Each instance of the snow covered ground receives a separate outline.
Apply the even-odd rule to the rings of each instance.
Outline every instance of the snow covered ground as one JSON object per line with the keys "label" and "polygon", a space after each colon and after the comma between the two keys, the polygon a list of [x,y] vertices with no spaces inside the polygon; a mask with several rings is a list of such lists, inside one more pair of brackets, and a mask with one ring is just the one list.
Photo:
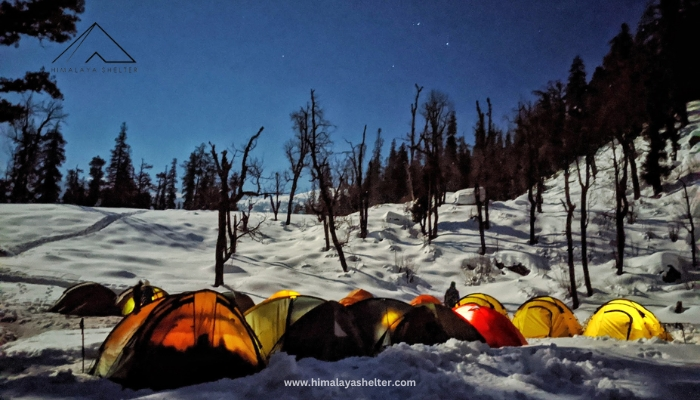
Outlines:
{"label": "snow covered ground", "polygon": [[[543,399],[700,398],[700,272],[690,269],[690,252],[684,229],[675,243],[669,239],[669,227],[682,211],[682,194],[672,174],[666,182],[671,191],[653,199],[649,187],[635,204],[636,223],[627,225],[628,241],[624,276],[616,276],[612,259],[614,225],[604,215],[613,211],[609,148],[599,151],[600,172],[591,197],[591,274],[595,294],[586,298],[578,262],[580,308],[574,311],[582,325],[601,303],[623,296],[648,307],[676,338],[670,344],[656,339],[627,342],[583,337],[535,340],[523,348],[489,349],[485,344],[450,341],[438,346],[397,345],[373,358],[351,358],[331,363],[276,354],[267,368],[255,375],[160,392],[124,390],[117,384],[82,373],[80,319],[44,312],[68,286],[80,281],[95,281],[119,291],[144,278],[172,293],[211,287],[213,279],[216,212],[175,210],[159,211],[89,208],[64,205],[0,205],[0,295],[0,398],[235,398],[436,399],[448,397],[459,399]],[[234,289],[248,294],[257,302],[284,288],[337,301],[358,286],[380,296],[408,301],[422,292],[441,298],[452,280],[462,295],[479,291],[497,297],[512,315],[525,300],[537,295],[553,295],[571,304],[566,288],[563,194],[563,176],[559,174],[546,182],[544,213],[538,216],[539,245],[528,246],[528,213],[526,197],[491,205],[492,229],[486,233],[489,256],[508,266],[520,263],[531,271],[526,277],[497,267],[476,286],[470,286],[460,266],[477,252],[479,240],[473,207],[448,203],[440,208],[439,237],[430,245],[425,244],[413,225],[394,218],[404,214],[404,204],[388,204],[370,208],[369,235],[364,241],[356,236],[357,215],[342,220],[340,236],[350,238],[345,250],[351,271],[342,273],[335,251],[323,252],[323,229],[312,215],[294,215],[290,227],[272,219],[271,213],[254,212],[252,218],[263,219],[263,241],[241,240],[238,254],[226,265],[224,290]],[[99,346],[120,317],[86,317],[86,370],[96,356]],[[683,130],[684,138],[676,170],[692,170],[696,153],[687,147],[688,134],[700,128],[700,118],[693,116],[694,123]],[[416,386],[355,386],[363,380],[413,380]],[[680,283],[663,283],[660,273],[670,264],[684,274]],[[293,380],[330,380],[349,387],[290,386]],[[400,267],[412,267],[416,277],[409,282]],[[683,313],[673,312],[677,301],[683,301]],[[572,196],[578,202],[578,184],[574,182]],[[697,182],[691,188],[695,199]]]}

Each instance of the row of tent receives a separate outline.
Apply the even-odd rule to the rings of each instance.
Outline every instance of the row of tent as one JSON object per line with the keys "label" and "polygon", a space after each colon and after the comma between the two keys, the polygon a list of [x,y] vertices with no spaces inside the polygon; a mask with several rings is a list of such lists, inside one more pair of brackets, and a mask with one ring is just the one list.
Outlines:
{"label": "row of tent", "polygon": [[[82,282],[68,288],[48,311],[69,315],[84,316],[125,316],[134,311],[136,304],[134,297],[134,287],[129,287],[118,295],[112,290],[98,283],[92,282]],[[146,284],[139,302],[142,306],[168,295],[163,289]]]}
{"label": "row of tent", "polygon": [[[355,356],[373,356],[392,344],[403,342],[410,344],[422,343],[430,345],[444,342],[451,338],[467,341],[482,341],[493,347],[527,345],[526,337],[560,337],[581,334],[582,328],[569,308],[559,300],[549,297],[531,299],[518,309],[512,321],[502,304],[492,297],[484,294],[465,295],[453,309],[444,306],[435,296],[419,295],[409,303],[389,298],[376,298],[366,291],[358,289],[339,301],[330,301],[289,291],[278,292],[256,305],[244,294],[232,292],[222,294],[207,290],[158,297],[145,302],[137,312],[127,313],[102,344],[98,358],[91,370],[92,374],[114,380],[128,387],[161,389],[247,375],[262,369],[275,352],[285,352],[298,358],[309,357],[330,361]],[[632,339],[654,336],[670,339],[667,334],[650,311],[629,300],[613,300],[600,308],[589,321],[584,334]],[[69,297],[68,289],[57,304]]]}

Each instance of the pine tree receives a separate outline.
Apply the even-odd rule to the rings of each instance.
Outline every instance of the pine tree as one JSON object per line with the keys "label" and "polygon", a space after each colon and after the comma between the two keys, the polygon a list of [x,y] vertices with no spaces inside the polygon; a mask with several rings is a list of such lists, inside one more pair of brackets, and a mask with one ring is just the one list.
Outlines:
{"label": "pine tree", "polygon": [[176,209],[177,189],[176,185],[177,183],[177,159],[174,158],[172,161],[170,170],[167,174],[166,193],[166,197],[165,202],[168,209]]}
{"label": "pine tree", "polygon": [[147,209],[151,207],[152,198],[151,191],[153,188],[151,177],[148,172],[149,169],[152,169],[153,165],[147,163],[142,159],[139,170],[139,172],[136,177],[137,188],[134,203],[135,208],[143,208]]}
{"label": "pine tree", "polygon": [[64,147],[66,143],[60,131],[56,127],[47,133],[42,141],[42,161],[40,169],[40,182],[37,190],[38,202],[43,203],[56,203],[59,199],[61,188],[59,184],[62,178],[62,174],[59,169],[61,165],[65,162],[65,152]]}
{"label": "pine tree", "polygon": [[457,124],[456,115],[453,111],[448,118],[446,132],[446,139],[443,158],[442,156],[443,169],[445,177],[445,186],[444,190],[453,192],[460,189],[461,177],[458,158],[457,137],[456,139],[457,129]]}
{"label": "pine tree", "polygon": [[134,169],[131,158],[131,147],[126,143],[127,135],[127,128],[126,123],[122,123],[119,134],[115,140],[115,147],[111,151],[111,157],[110,162],[107,168],[107,185],[109,189],[103,201],[104,206],[113,207],[127,207],[132,206],[135,198],[136,190],[136,186],[134,180]]}
{"label": "pine tree", "polygon": [[68,170],[66,180],[66,189],[62,199],[63,203],[67,204],[84,205],[85,201],[85,187],[84,182],[80,175],[83,171],[77,167],[74,169]]}
{"label": "pine tree", "polygon": [[103,167],[107,164],[105,160],[98,156],[92,158],[89,165],[90,167],[89,173],[90,179],[88,186],[88,192],[86,200],[86,205],[91,206],[97,206],[101,198],[104,174]]}

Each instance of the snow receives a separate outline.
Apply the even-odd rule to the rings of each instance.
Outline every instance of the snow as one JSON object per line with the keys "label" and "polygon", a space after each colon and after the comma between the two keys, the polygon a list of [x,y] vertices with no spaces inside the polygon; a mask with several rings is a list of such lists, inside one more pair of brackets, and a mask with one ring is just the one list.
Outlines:
{"label": "snow", "polygon": [[[578,289],[581,306],[574,312],[583,325],[601,303],[622,296],[636,301],[650,309],[675,337],[672,343],[656,339],[625,342],[606,338],[531,339],[523,348],[492,349],[483,344],[453,341],[434,346],[396,344],[374,358],[354,357],[331,363],[310,359],[297,360],[284,353],[273,356],[268,367],[255,375],[160,392],[123,390],[120,385],[82,373],[80,319],[44,312],[71,283],[94,280],[118,291],[145,279],[171,293],[208,288],[213,284],[217,212],[176,210],[156,211],[93,208],[62,205],[0,205],[0,245],[8,256],[0,258],[0,398],[147,398],[151,399],[232,398],[440,399],[445,397],[479,399],[699,398],[700,394],[700,272],[691,269],[685,231],[677,242],[669,240],[668,227],[682,211],[682,191],[672,176],[664,183],[675,190],[653,199],[649,187],[635,204],[636,223],[626,225],[628,237],[624,275],[616,276],[612,259],[614,227],[604,215],[613,209],[609,146],[598,153],[600,173],[591,193],[589,234],[593,296],[586,298],[580,266],[580,249],[576,250]],[[405,213],[405,204],[388,204],[371,207],[368,239],[357,238],[357,214],[339,221],[339,237],[350,240],[345,248],[350,270],[343,273],[334,250],[324,252],[323,227],[313,215],[294,215],[290,227],[274,219],[261,200],[250,218],[263,221],[261,242],[245,238],[239,243],[237,255],[226,264],[223,291],[233,289],[249,294],[257,303],[282,288],[337,301],[358,286],[378,296],[408,301],[422,292],[441,298],[452,280],[462,295],[479,291],[498,298],[512,315],[531,296],[552,295],[571,305],[566,288],[563,194],[563,174],[557,174],[546,182],[543,211],[537,222],[538,245],[528,246],[528,203],[525,197],[491,204],[491,228],[487,233],[487,257],[506,266],[521,264],[531,271],[525,277],[506,268],[495,270],[477,286],[467,286],[462,264],[476,255],[480,242],[473,207],[447,203],[440,208],[439,237],[431,244],[425,243]],[[85,317],[86,370],[95,358],[100,345],[120,318],[116,317]],[[415,380],[415,387],[355,386],[363,381]],[[671,264],[684,274],[680,283],[663,283],[660,273]],[[344,386],[287,386],[284,380],[324,380]],[[684,136],[700,128],[700,118],[693,117],[693,124],[683,129]],[[686,139],[678,160],[691,160]],[[572,198],[579,201],[578,183],[572,183]],[[412,281],[406,279],[406,266],[416,274]],[[683,313],[674,313],[677,301],[682,301]]]}

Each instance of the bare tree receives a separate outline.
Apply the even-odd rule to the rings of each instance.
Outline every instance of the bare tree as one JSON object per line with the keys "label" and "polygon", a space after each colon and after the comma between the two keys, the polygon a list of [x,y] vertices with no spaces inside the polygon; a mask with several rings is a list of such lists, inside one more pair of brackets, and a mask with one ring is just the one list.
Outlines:
{"label": "bare tree", "polygon": [[297,189],[298,181],[304,169],[308,164],[307,160],[309,149],[309,143],[308,139],[309,131],[309,124],[310,112],[308,105],[293,113],[290,116],[294,124],[295,137],[286,143],[284,148],[287,159],[291,167],[291,187],[289,196],[289,200],[285,225],[290,225],[293,208],[293,199]]}
{"label": "bare tree", "polygon": [[428,100],[424,103],[421,113],[425,119],[425,127],[420,136],[419,144],[415,149],[425,157],[424,176],[424,182],[428,191],[422,195],[427,197],[427,235],[429,243],[438,236],[438,222],[439,216],[438,209],[443,197],[441,190],[444,186],[440,160],[443,150],[443,140],[447,124],[447,119],[450,114],[450,103],[446,94],[436,91],[431,91]]}
{"label": "bare tree", "polygon": [[244,186],[251,168],[258,169],[249,160],[250,153],[255,147],[258,139],[264,128],[262,126],[257,133],[250,138],[243,152],[240,171],[235,181],[236,185],[230,193],[229,184],[229,174],[236,157],[235,152],[230,162],[227,157],[227,149],[221,152],[221,163],[214,145],[210,143],[211,152],[220,181],[220,195],[218,213],[218,233],[215,254],[215,281],[214,286],[218,287],[224,284],[223,276],[225,262],[229,260],[236,251],[236,243],[239,236],[234,232],[233,227],[238,225],[237,223],[231,224],[231,205],[236,204],[246,195],[258,195],[259,190],[259,181],[257,182],[258,192],[244,192]]}
{"label": "bare tree", "polygon": [[[337,252],[341,266],[344,272],[348,271],[347,263],[344,254],[341,241],[340,242],[336,233],[335,218],[335,209],[337,198],[339,191],[335,189],[333,181],[333,175],[331,167],[331,161],[332,153],[331,148],[332,144],[328,130],[331,126],[324,118],[322,109],[317,105],[313,89],[311,91],[310,118],[309,133],[306,139],[309,147],[309,153],[311,160],[311,171],[312,179],[317,183],[319,191],[319,198],[326,211],[329,232],[334,246]],[[340,186],[344,180],[344,176],[338,176],[338,186]]]}
{"label": "bare tree", "polygon": [[413,105],[411,103],[411,128],[407,138],[409,146],[409,158],[408,163],[406,166],[406,171],[408,178],[409,193],[410,193],[412,202],[415,202],[416,199],[414,191],[415,179],[414,167],[415,157],[415,150],[420,144],[420,138],[416,136],[416,115],[418,108],[418,103],[421,92],[424,88],[415,83],[416,93]]}
{"label": "bare tree", "polygon": [[12,122],[9,138],[15,144],[9,170],[9,180],[11,187],[9,198],[11,202],[29,202],[34,201],[34,191],[39,179],[38,173],[40,165],[40,155],[41,145],[47,132],[57,129],[58,125],[68,116],[63,112],[61,101],[53,101],[34,103],[32,96],[27,96],[24,100],[22,106],[27,111]]}
{"label": "bare tree", "polygon": [[265,197],[269,196],[271,207],[274,217],[274,221],[277,221],[278,214],[281,204],[279,197],[283,192],[285,190],[286,184],[290,179],[286,173],[275,172],[274,176],[271,177],[272,183],[265,194]]}

